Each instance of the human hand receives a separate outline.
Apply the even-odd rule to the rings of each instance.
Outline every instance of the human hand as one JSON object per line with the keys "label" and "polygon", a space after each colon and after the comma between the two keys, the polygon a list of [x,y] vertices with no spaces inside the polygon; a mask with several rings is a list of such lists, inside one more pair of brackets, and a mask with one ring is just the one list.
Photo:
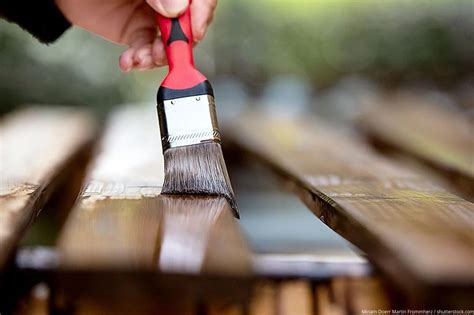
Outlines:
{"label": "human hand", "polygon": [[[189,0],[56,0],[57,5],[69,21],[74,24],[115,43],[129,45],[127,49],[121,54],[119,61],[120,68],[126,72],[136,69],[143,70],[165,65],[167,61],[162,40],[158,34],[155,16],[156,12],[168,17],[176,17],[186,10]],[[209,24],[212,20],[214,11],[218,0],[193,0],[191,4],[191,21],[194,41],[198,42],[203,39]]]}

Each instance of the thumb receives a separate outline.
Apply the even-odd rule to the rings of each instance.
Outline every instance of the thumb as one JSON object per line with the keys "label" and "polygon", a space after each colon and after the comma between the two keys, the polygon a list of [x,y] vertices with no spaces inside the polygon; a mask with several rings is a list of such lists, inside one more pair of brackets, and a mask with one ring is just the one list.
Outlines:
{"label": "thumb", "polygon": [[157,12],[164,16],[169,17],[175,17],[182,13],[187,7],[189,3],[189,0],[146,0],[147,3]]}

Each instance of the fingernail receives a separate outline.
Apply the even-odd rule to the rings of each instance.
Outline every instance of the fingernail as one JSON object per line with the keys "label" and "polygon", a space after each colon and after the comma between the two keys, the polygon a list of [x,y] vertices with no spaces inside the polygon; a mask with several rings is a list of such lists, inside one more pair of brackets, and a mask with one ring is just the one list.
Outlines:
{"label": "fingernail", "polygon": [[161,1],[163,8],[167,13],[170,17],[174,17],[178,15],[183,12],[186,8],[188,4],[188,0],[161,0]]}

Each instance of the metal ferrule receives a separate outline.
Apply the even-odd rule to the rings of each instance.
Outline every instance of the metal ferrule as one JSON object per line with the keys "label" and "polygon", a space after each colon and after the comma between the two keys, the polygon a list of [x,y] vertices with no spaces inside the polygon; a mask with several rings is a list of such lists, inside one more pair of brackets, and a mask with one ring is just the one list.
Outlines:
{"label": "metal ferrule", "polygon": [[169,148],[198,144],[211,141],[221,143],[220,135],[218,127],[214,98],[209,95],[194,96],[162,101],[158,103],[158,114],[160,127],[163,153]]}

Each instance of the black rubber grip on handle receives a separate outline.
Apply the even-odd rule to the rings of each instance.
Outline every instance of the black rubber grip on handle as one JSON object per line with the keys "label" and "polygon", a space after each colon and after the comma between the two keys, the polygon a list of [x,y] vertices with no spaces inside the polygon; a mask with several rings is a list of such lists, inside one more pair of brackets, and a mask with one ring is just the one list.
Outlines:
{"label": "black rubber grip on handle", "polygon": [[170,100],[180,98],[194,96],[203,95],[207,95],[214,96],[213,90],[211,85],[209,81],[206,80],[190,88],[181,90],[168,88],[161,86],[158,91],[157,96],[157,101],[162,102],[166,100]]}
{"label": "black rubber grip on handle", "polygon": [[171,21],[171,28],[170,35],[168,39],[166,44],[169,46],[172,42],[181,40],[187,42],[185,43],[189,43],[189,39],[184,33],[179,22],[179,18],[172,18]]}

